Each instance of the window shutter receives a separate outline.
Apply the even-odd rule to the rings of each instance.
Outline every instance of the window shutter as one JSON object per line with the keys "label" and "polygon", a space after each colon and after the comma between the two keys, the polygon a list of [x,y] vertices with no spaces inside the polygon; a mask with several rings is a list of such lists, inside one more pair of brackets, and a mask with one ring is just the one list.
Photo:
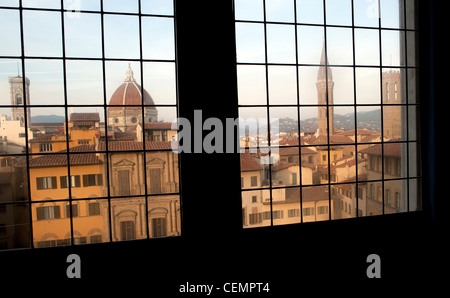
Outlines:
{"label": "window shutter", "polygon": [[43,183],[42,178],[36,178],[37,189],[43,189]]}
{"label": "window shutter", "polygon": [[38,207],[36,208],[37,216],[37,220],[43,220],[44,218],[44,207]]}
{"label": "window shutter", "polygon": [[99,186],[103,186],[103,179],[102,174],[97,174],[97,185]]}
{"label": "window shutter", "polygon": [[77,175],[73,177],[75,177],[75,185],[72,186],[74,187],[80,187],[81,185],[80,181],[80,177],[81,176]]}
{"label": "window shutter", "polygon": [[83,185],[84,187],[88,186],[88,175],[83,175]]}
{"label": "window shutter", "polygon": [[68,187],[67,182],[67,176],[60,176],[60,187],[62,188],[66,188]]}
{"label": "window shutter", "polygon": [[[60,206],[55,206],[53,207],[54,209],[54,218],[56,219],[61,217],[60,212]],[[55,178],[56,180],[56,177]]]}
{"label": "window shutter", "polygon": [[56,189],[57,187],[57,181],[56,177],[51,177],[51,187],[52,189]]}

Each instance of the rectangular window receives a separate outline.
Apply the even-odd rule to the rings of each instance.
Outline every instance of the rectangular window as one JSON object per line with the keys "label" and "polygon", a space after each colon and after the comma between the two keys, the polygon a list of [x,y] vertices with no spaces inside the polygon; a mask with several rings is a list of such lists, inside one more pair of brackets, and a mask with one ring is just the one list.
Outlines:
{"label": "rectangular window", "polygon": [[[291,224],[290,214],[293,209],[303,210],[303,216],[296,221],[301,224],[304,216],[311,216],[317,207],[317,216],[312,220],[333,220],[349,216],[337,210],[342,194],[350,198],[355,190],[357,199],[351,209],[359,210],[366,206],[368,212],[349,214],[353,217],[420,210],[421,203],[419,198],[420,172],[418,168],[419,141],[417,112],[419,108],[417,78],[418,69],[416,16],[413,7],[414,1],[346,1],[338,10],[335,1],[257,1],[235,0],[235,30],[239,116],[246,129],[251,118],[260,120],[258,128],[241,137],[241,172],[247,171],[249,156],[262,166],[251,169],[265,178],[258,187],[266,194],[261,206],[272,213],[264,217],[273,225],[273,219],[278,219],[276,224]],[[385,188],[388,182],[398,187],[401,208],[393,209],[387,205]],[[253,190],[242,189],[242,208],[249,208],[246,193]],[[288,217],[281,220],[279,211],[288,210]],[[375,190],[368,180],[377,184]],[[290,162],[300,160],[299,164]]]}
{"label": "rectangular window", "polygon": [[88,204],[89,212],[89,216],[91,216],[100,215],[100,203],[96,202],[89,202]]}
{"label": "rectangular window", "polygon": [[37,189],[39,190],[48,189],[56,189],[57,187],[56,177],[37,177],[36,180]]}
{"label": "rectangular window", "polygon": [[60,210],[60,206],[47,206],[43,207],[37,207],[36,210],[37,216],[37,220],[43,220],[58,219],[61,217]]}
{"label": "rectangular window", "polygon": [[102,186],[103,184],[103,178],[102,174],[90,174],[86,175],[83,175],[83,187],[96,186]]}

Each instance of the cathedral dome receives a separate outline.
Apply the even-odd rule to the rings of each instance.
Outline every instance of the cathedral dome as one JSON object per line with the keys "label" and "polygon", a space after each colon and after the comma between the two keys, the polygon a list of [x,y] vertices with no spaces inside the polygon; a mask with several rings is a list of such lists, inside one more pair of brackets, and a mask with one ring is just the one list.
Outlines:
{"label": "cathedral dome", "polygon": [[[122,110],[127,105],[126,109],[141,109],[142,102],[141,87],[139,84],[137,84],[133,76],[133,72],[129,66],[126,73],[127,75],[125,80],[115,91],[111,97],[109,104],[110,105],[109,110]],[[145,89],[143,90],[144,96],[144,105],[149,105],[152,107],[146,107],[146,109],[155,109],[153,100],[149,93]]]}

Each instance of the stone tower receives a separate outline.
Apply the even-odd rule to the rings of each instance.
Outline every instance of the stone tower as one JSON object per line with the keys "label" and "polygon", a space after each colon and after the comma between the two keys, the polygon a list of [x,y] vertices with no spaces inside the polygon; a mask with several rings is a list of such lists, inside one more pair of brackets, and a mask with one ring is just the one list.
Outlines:
{"label": "stone tower", "polygon": [[402,106],[398,105],[402,103],[401,76],[399,71],[390,70],[390,71],[382,73],[382,77],[383,95],[382,95],[384,107],[383,108],[383,134],[384,138],[390,139],[401,139],[402,133]]}
{"label": "stone tower", "polygon": [[[10,98],[12,114],[11,115],[11,120],[17,120],[21,121],[21,126],[25,126],[25,108],[24,110],[25,99],[28,106],[30,103],[30,91],[29,93],[30,80],[27,78],[25,78],[25,85],[26,93],[24,97],[23,88],[23,77],[19,76],[13,77],[9,77],[8,81],[10,85]],[[27,108],[27,124],[29,128],[31,126],[30,115],[30,108]]]}
{"label": "stone tower", "polygon": [[[334,85],[331,68],[328,65],[328,61],[326,55],[325,46],[325,42],[323,45],[321,60],[316,83],[318,99],[318,136],[327,136],[327,132],[329,135],[333,135],[334,131],[334,119],[333,115],[334,111],[333,104],[333,91]],[[329,105],[327,114],[327,103]]]}

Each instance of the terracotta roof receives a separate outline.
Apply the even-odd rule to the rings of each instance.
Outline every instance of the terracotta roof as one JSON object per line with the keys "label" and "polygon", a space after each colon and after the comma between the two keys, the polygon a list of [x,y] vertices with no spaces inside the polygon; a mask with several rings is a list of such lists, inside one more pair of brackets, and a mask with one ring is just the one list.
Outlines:
{"label": "terracotta roof", "polygon": [[[385,156],[397,157],[401,157],[401,143],[384,143],[383,152]],[[381,155],[382,153],[382,149],[381,144],[377,144],[360,151],[362,153],[373,155]]]}
{"label": "terracotta roof", "polygon": [[[330,144],[337,144],[350,143],[354,143],[354,141],[348,137],[344,135],[331,135],[330,137],[329,135],[329,140]],[[323,135],[317,137],[313,136],[312,136],[307,139],[305,139],[305,142],[312,145],[323,144],[327,144],[328,142],[328,137]]]}
{"label": "terracotta roof", "polygon": [[[143,150],[143,143],[136,141],[109,141],[108,144],[108,151],[136,151]],[[165,150],[172,149],[172,142],[168,141],[149,141],[145,143],[145,150]],[[106,146],[105,142],[99,143],[98,150],[101,151],[106,151]]]}
{"label": "terracotta roof", "polygon": [[241,153],[240,156],[241,171],[243,172],[246,171],[260,171],[262,168],[260,164],[248,153]]}
{"label": "terracotta roof", "polygon": [[83,121],[92,122],[90,121],[99,122],[100,120],[99,113],[72,113],[70,116],[70,120],[73,121]]}
{"label": "terracotta roof", "polygon": [[[44,156],[29,159],[29,166],[33,168],[40,167],[63,166],[68,166],[67,159],[67,154],[49,154]],[[101,163],[98,157],[95,153],[87,153],[83,154],[70,154],[70,165],[80,165],[97,164]]]}
{"label": "terracotta roof", "polygon": [[155,129],[168,130],[172,130],[171,125],[172,127],[172,122],[146,122],[145,125],[145,129]]}
{"label": "terracotta roof", "polygon": [[114,132],[114,140],[117,141],[135,141],[137,137],[135,132]]}

